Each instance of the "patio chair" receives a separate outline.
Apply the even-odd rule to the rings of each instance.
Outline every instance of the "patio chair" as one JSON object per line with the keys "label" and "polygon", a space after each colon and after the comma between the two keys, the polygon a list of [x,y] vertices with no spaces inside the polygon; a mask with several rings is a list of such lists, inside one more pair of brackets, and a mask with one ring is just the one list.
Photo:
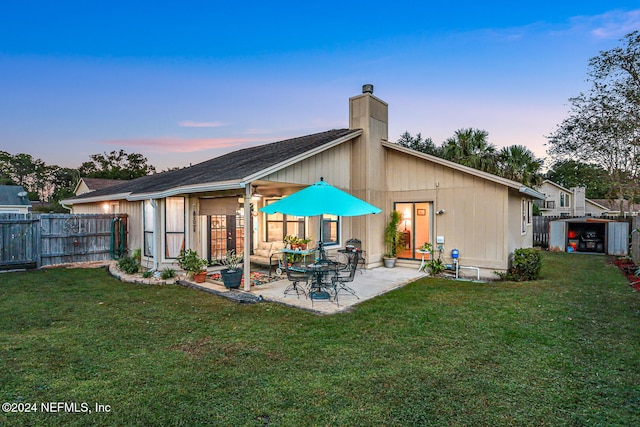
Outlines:
{"label": "patio chair", "polygon": [[347,283],[353,282],[358,265],[360,261],[359,253],[357,251],[350,259],[346,269],[337,270],[336,273],[332,278],[332,283],[335,290],[335,299],[337,304],[339,305],[338,300],[338,294],[342,291],[348,292],[358,299],[360,299],[356,293]]}
{"label": "patio chair", "polygon": [[289,267],[286,257],[282,261],[282,263],[288,280],[292,282],[284,291],[285,298],[289,293],[295,293],[299,299],[300,293],[306,297],[308,297],[304,287],[308,286],[309,276],[306,272],[294,270]]}
{"label": "patio chair", "polygon": [[348,247],[352,246],[359,255],[359,264],[358,269],[360,270],[361,274],[363,274],[365,265],[364,251],[362,251],[362,244],[360,239],[354,238],[350,238],[352,239],[347,240],[346,245]]}

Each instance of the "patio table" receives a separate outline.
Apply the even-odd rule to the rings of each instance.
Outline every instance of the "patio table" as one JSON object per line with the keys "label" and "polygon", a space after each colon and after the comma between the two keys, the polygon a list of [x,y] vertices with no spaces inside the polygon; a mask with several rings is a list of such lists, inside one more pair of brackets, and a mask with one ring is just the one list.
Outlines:
{"label": "patio table", "polygon": [[332,262],[326,262],[310,264],[305,267],[307,267],[306,272],[312,276],[312,281],[309,294],[310,298],[314,300],[326,300],[330,299],[331,295],[328,291],[332,285],[324,282],[324,277],[336,271],[336,264]]}

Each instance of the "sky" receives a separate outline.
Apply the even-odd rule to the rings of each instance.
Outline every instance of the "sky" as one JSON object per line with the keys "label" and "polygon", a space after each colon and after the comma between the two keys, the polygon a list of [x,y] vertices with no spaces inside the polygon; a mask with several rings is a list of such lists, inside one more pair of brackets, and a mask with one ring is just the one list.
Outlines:
{"label": "sky", "polygon": [[621,44],[620,39],[640,27],[640,5],[638,1],[541,0],[537,2],[488,1],[325,1],[321,2],[199,1],[119,1],[99,2],[69,0],[4,2],[0,16],[0,149],[12,154],[27,153],[52,165],[77,168],[93,154],[120,150],[143,154],[158,171],[198,163],[237,149],[348,126],[348,98],[360,94],[363,84],[374,84],[374,95],[389,104],[389,140],[394,141],[405,131],[431,138],[437,145],[463,127],[487,130],[488,141],[499,148],[515,144],[525,145],[539,157],[546,157],[546,138],[569,113],[569,98],[587,90],[588,59]]}

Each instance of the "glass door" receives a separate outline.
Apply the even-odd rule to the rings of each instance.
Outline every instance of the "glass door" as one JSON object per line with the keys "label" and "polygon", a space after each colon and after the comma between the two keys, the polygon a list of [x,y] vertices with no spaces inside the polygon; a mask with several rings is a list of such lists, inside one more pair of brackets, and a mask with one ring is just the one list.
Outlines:
{"label": "glass door", "polygon": [[403,233],[404,239],[404,245],[398,252],[398,258],[413,259],[420,259],[421,255],[415,252],[426,242],[431,242],[432,226],[432,202],[403,202],[394,204],[394,209],[400,213],[402,218],[398,228]]}
{"label": "glass door", "polygon": [[209,261],[220,260],[226,256],[228,250],[235,250],[235,253],[242,255],[244,252],[244,217],[239,215],[213,215],[208,216],[209,228]]}

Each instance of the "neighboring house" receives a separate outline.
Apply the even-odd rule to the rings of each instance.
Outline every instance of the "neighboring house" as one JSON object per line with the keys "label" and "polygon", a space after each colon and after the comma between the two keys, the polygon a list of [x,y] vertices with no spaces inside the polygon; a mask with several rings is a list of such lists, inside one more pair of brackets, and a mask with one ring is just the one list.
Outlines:
{"label": "neighboring house", "polygon": [[[92,178],[82,177],[79,181],[74,190],[76,196],[99,190],[106,189],[127,181],[120,180],[97,178]],[[102,209],[100,213],[118,213],[119,204],[114,201],[108,201],[101,204]]]}
{"label": "neighboring house", "polygon": [[[602,215],[615,216],[621,216],[625,217],[632,216],[637,216],[640,211],[640,204],[634,204],[627,200],[621,200],[595,199],[594,201],[605,207],[606,211]],[[621,208],[621,201],[622,203],[622,211]]]}
{"label": "neighboring house", "polygon": [[568,189],[550,180],[545,180],[536,190],[545,195],[545,199],[533,201],[539,208],[542,216],[555,216],[576,217],[591,216],[598,217],[607,213],[608,208],[595,200],[587,199],[585,195],[586,187],[574,187]]}
{"label": "neighboring house", "polygon": [[31,203],[27,197],[27,193],[22,186],[4,185],[0,185],[0,213],[28,213],[31,206]]}
{"label": "neighboring house", "polygon": [[74,190],[74,195],[80,195],[92,191],[104,189],[124,182],[121,180],[110,179],[96,178],[92,178],[82,177],[79,181]]}
{"label": "neighboring house", "polygon": [[[424,243],[442,241],[442,258],[449,263],[451,249],[459,249],[461,265],[479,267],[486,278],[508,268],[510,254],[517,248],[532,246],[532,200],[545,196],[519,183],[399,146],[388,141],[388,105],[364,88],[362,94],[349,99],[350,128],[328,131],[240,150],[185,168],[143,177],[64,200],[77,213],[104,212],[103,206],[113,206],[116,212],[129,214],[129,248],[142,248],[144,264],[156,269],[175,264],[181,248],[192,248],[209,260],[221,259],[229,248],[247,256],[261,241],[280,241],[288,234],[321,239],[330,252],[344,247],[346,241],[353,237],[361,240],[368,267],[381,266],[384,251],[383,232],[392,210],[398,210],[403,216],[402,226],[408,240],[397,264],[418,268],[421,256],[416,250]],[[358,217],[337,217],[329,215],[309,218],[264,214],[258,209],[321,179],[381,208],[383,214]],[[245,276],[249,273],[249,266],[245,264]]]}

